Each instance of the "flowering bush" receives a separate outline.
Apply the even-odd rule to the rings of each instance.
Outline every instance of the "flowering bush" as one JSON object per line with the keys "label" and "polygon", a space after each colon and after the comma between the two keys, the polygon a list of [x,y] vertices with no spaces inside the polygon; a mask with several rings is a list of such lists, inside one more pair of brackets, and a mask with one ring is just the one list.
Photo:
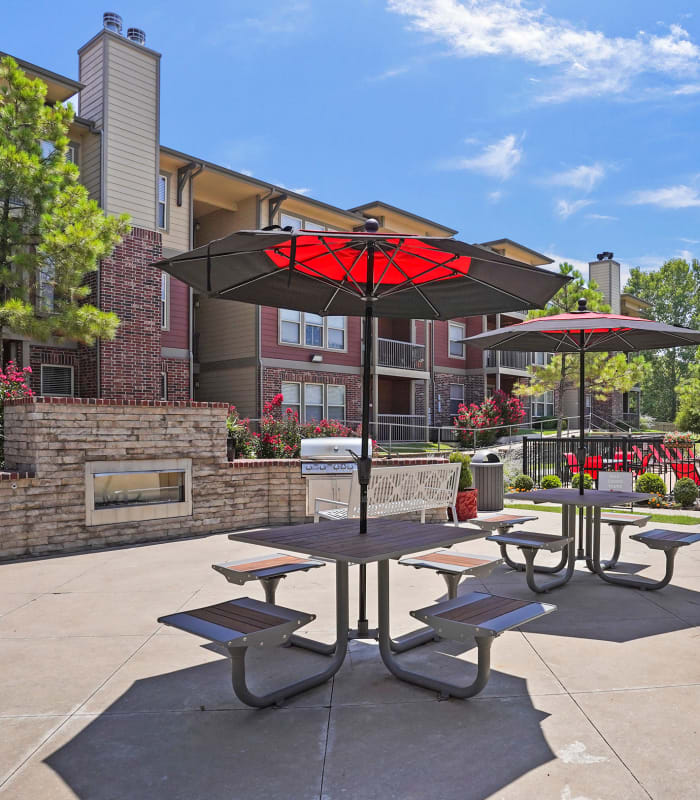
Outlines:
{"label": "flowering bush", "polygon": [[534,487],[534,483],[533,479],[529,476],[525,474],[520,474],[514,479],[512,489],[517,492],[524,492],[531,491]]}
{"label": "flowering bush", "polygon": [[259,433],[251,432],[249,419],[241,419],[235,407],[230,407],[227,422],[228,437],[234,441],[237,456],[244,458],[299,458],[301,438],[338,437],[346,437],[360,434],[337,420],[324,420],[301,424],[297,413],[290,408],[282,409],[283,395],[279,393],[264,405]]}
{"label": "flowering bush", "polygon": [[463,447],[474,443],[474,430],[484,432],[476,434],[477,445],[487,445],[495,441],[498,436],[504,434],[506,426],[519,424],[526,415],[523,403],[519,398],[509,395],[501,390],[499,390],[480,404],[473,403],[468,406],[460,404],[453,425],[458,428],[457,435],[458,440]]}
{"label": "flowering bush", "polygon": [[668,501],[663,494],[659,493],[652,493],[650,498],[648,499],[647,504],[650,507],[660,509],[668,509],[674,507],[674,503]]}
{"label": "flowering bush", "polygon": [[673,431],[665,434],[663,441],[663,444],[678,447],[687,447],[689,448],[693,446],[695,441],[695,437],[693,434],[685,432]]}
{"label": "flowering bush", "polygon": [[3,446],[4,440],[3,428],[4,424],[4,401],[9,400],[20,399],[33,396],[35,394],[26,383],[27,377],[32,372],[31,367],[27,366],[19,370],[14,361],[9,360],[4,370],[0,367],[0,466],[4,464]]}

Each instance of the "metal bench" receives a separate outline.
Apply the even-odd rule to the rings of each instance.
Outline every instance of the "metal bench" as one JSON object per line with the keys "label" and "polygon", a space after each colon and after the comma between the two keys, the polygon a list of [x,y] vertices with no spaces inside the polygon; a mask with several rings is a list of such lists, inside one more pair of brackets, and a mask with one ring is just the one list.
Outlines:
{"label": "metal bench", "polygon": [[[675,557],[679,548],[693,544],[700,541],[700,533],[689,533],[659,529],[654,529],[640,533],[631,535],[631,539],[641,542],[651,549],[664,551],[666,562],[665,576],[660,581],[646,581],[633,578],[612,576],[604,572],[602,568],[596,570],[600,577],[610,583],[649,591],[661,589],[669,583],[673,575]],[[599,563],[599,545],[596,541],[596,550],[594,554],[594,565]]]}
{"label": "metal bench", "polygon": [[430,626],[440,637],[464,643],[474,637],[478,650],[478,665],[476,679],[467,686],[458,686],[444,681],[413,673],[403,669],[390,655],[387,665],[397,677],[411,680],[439,692],[441,700],[451,696],[462,698],[474,696],[486,686],[490,672],[490,652],[493,640],[504,632],[556,610],[556,606],[544,603],[520,600],[481,592],[474,592],[411,612],[412,616]]}
{"label": "metal bench", "polygon": [[438,574],[442,576],[447,586],[448,599],[456,599],[459,582],[463,576],[485,577],[489,575],[495,567],[503,563],[502,559],[490,559],[479,556],[453,551],[449,549],[441,549],[436,551],[421,555],[401,558],[398,563],[407,566],[411,566],[417,569],[425,568],[436,570]]}
{"label": "metal bench", "polygon": [[[469,523],[476,526],[487,533],[507,534],[515,526],[538,520],[536,515],[526,515],[501,512],[480,514],[475,518],[470,520]],[[501,559],[512,569],[518,571],[526,571],[526,564],[514,562],[508,553],[506,544],[502,543],[500,547]],[[560,564],[553,566],[545,566],[535,565],[534,571],[549,574],[561,571],[566,563],[566,554],[564,551]]]}
{"label": "metal bench", "polygon": [[[524,532],[515,532],[511,533],[487,536],[486,540],[498,543],[502,553],[505,545],[515,545],[522,551],[525,561],[524,569],[527,583],[531,590],[538,593],[547,592],[564,584],[572,577],[575,565],[574,540],[573,534],[560,536],[547,534]],[[552,552],[564,551],[561,561],[557,568],[559,570],[566,566],[566,571],[564,575],[555,579],[544,585],[538,585],[535,580],[536,567],[533,561],[540,550]],[[553,572],[555,568],[547,568],[549,572]],[[521,565],[516,565],[517,569],[522,570]]]}
{"label": "metal bench", "polygon": [[[368,487],[368,517],[381,517],[419,511],[421,522],[425,522],[425,514],[428,509],[452,508],[454,524],[458,525],[455,505],[461,467],[460,463],[440,463],[420,466],[376,468],[372,470]],[[341,520],[360,517],[360,488],[356,473],[353,473],[348,502],[321,498],[316,499],[313,522],[319,522],[320,518],[331,520]]]}
{"label": "metal bench", "polygon": [[267,603],[274,604],[277,586],[281,580],[291,573],[325,566],[325,562],[319,560],[277,553],[262,557],[258,557],[220,563],[212,564],[212,568],[223,575],[228,582],[238,585],[243,585],[252,580],[259,580],[265,592],[265,599]]}
{"label": "metal bench", "polygon": [[601,514],[600,522],[611,526],[615,537],[613,552],[611,559],[601,562],[603,569],[611,569],[615,567],[619,559],[621,548],[622,535],[626,526],[635,526],[642,529],[651,518],[651,515],[643,515],[615,513]]}

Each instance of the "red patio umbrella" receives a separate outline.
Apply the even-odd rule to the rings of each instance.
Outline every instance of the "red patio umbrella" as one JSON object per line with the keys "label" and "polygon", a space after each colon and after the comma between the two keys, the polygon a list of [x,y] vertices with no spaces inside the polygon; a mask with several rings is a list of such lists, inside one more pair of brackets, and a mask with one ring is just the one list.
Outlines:
{"label": "red patio umbrella", "polygon": [[[374,316],[443,320],[458,316],[467,316],[544,307],[570,278],[499,255],[480,245],[471,245],[449,238],[379,233],[377,220],[367,220],[363,232],[299,231],[274,225],[261,231],[239,231],[185,253],[158,262],[154,265],[201,292],[213,297],[329,315],[364,316],[364,348],[362,406],[362,447],[357,469],[360,488],[360,533],[367,533],[367,489],[371,466],[368,444],[372,320]],[[361,566],[360,630],[366,630],[364,578],[365,568]]]}

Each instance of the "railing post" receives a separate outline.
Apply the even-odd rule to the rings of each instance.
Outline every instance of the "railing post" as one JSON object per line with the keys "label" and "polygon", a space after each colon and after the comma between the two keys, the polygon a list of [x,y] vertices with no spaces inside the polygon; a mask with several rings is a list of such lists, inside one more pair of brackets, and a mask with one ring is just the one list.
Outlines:
{"label": "railing post", "polygon": [[437,431],[437,448],[438,454],[440,453],[441,437],[441,426],[438,426]]}
{"label": "railing post", "polygon": [[389,423],[389,452],[390,458],[392,455],[392,433],[393,423]]}
{"label": "railing post", "polygon": [[523,436],[523,474],[528,474],[528,457],[527,440],[527,436]]}

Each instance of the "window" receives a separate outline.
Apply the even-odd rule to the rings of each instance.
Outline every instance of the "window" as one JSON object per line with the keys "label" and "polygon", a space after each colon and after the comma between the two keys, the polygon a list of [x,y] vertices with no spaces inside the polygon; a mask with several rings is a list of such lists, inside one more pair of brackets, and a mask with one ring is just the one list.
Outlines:
{"label": "window", "polygon": [[283,405],[284,409],[289,408],[300,417],[301,417],[301,387],[300,383],[284,382],[281,385],[281,390],[283,397]]}
{"label": "window", "polygon": [[167,400],[168,390],[167,372],[161,372],[160,375],[161,380],[160,383],[160,400]]}
{"label": "window", "polygon": [[312,221],[310,219],[284,213],[280,213],[280,226],[284,228],[290,226],[296,230],[303,229],[307,230],[322,231],[329,230],[324,224]]}
{"label": "window", "polygon": [[450,392],[449,399],[449,412],[451,416],[457,416],[459,405],[464,402],[464,388],[463,384],[450,384],[449,388]]}
{"label": "window", "polygon": [[327,347],[330,349],[345,350],[345,322],[346,318],[342,316],[331,316],[326,318],[327,332]]}
{"label": "window", "polygon": [[167,209],[168,187],[168,177],[165,175],[159,175],[158,182],[157,222],[157,226],[164,230],[167,226]]}
{"label": "window", "polygon": [[330,384],[326,386],[327,408],[327,418],[344,422],[346,418],[346,408],[345,401],[346,387],[341,384]]}
{"label": "window", "polygon": [[465,344],[458,340],[465,339],[465,326],[461,324],[450,322],[448,324],[449,348],[448,352],[450,357],[459,358],[465,358]]}
{"label": "window", "polygon": [[554,391],[549,391],[533,398],[532,403],[532,416],[536,418],[554,417]]}
{"label": "window", "polygon": [[538,352],[533,352],[532,355],[532,359],[531,363],[542,366],[546,365],[550,363],[552,359],[552,353]]}
{"label": "window", "polygon": [[323,318],[315,314],[304,313],[304,324],[305,332],[304,341],[307,346],[323,348]]}
{"label": "window", "polygon": [[161,274],[161,330],[169,330],[169,275],[163,271]]}
{"label": "window", "polygon": [[304,422],[319,421],[324,418],[324,404],[323,400],[324,392],[324,388],[322,384],[304,384]]}
{"label": "window", "polygon": [[73,396],[74,392],[74,380],[73,367],[69,366],[63,366],[42,364],[40,372],[40,391],[43,396]]}
{"label": "window", "polygon": [[279,342],[283,344],[292,344],[317,349],[328,349],[344,351],[346,347],[346,316],[331,316],[324,318],[319,315],[301,312],[289,309],[279,309]]}
{"label": "window", "polygon": [[36,302],[36,307],[37,313],[47,315],[54,313],[55,264],[49,257],[37,267]]}

